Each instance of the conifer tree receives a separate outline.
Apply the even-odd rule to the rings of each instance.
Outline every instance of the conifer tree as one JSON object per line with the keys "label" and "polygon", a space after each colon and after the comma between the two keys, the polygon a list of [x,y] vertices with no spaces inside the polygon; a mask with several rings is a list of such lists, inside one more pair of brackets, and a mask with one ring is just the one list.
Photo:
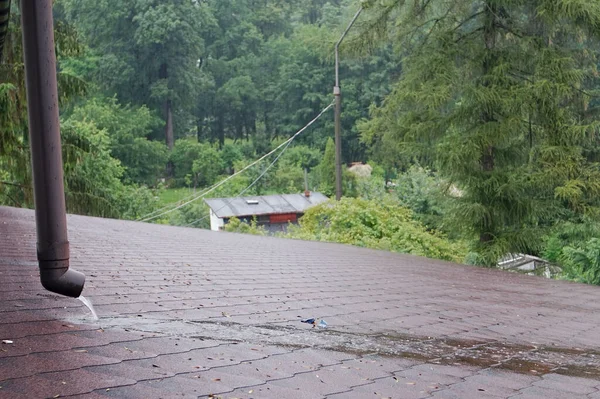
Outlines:
{"label": "conifer tree", "polygon": [[440,174],[459,187],[462,192],[452,216],[455,222],[472,235],[484,263],[495,264],[499,257],[509,252],[538,253],[542,229],[557,219],[594,212],[600,192],[599,167],[587,154],[598,139],[598,122],[590,111],[590,101],[595,95],[589,90],[597,80],[596,57],[590,48],[596,45],[600,30],[600,3],[593,0],[487,0],[397,1],[366,1],[367,17],[360,40],[368,46],[383,37],[392,36],[396,46],[403,54],[403,74],[383,105],[373,111],[372,120],[363,125],[363,139],[372,145],[393,149],[399,157],[416,157],[439,170]]}

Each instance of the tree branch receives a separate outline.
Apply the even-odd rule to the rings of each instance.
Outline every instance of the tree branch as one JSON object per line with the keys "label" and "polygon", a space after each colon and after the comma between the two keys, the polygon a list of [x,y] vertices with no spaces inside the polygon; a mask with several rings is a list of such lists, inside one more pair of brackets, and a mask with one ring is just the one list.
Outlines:
{"label": "tree branch", "polygon": [[32,190],[32,187],[18,184],[16,183],[7,182],[3,181],[0,181],[0,185],[6,185],[20,188]]}
{"label": "tree branch", "polygon": [[468,33],[459,37],[459,38],[455,40],[455,44],[456,44],[470,36],[471,36],[476,33],[483,30],[483,27],[480,27],[476,29],[475,30]]}
{"label": "tree branch", "polygon": [[460,28],[465,24],[475,18],[484,13],[484,11],[480,11],[470,16],[458,24],[454,29],[454,31],[458,30]]}

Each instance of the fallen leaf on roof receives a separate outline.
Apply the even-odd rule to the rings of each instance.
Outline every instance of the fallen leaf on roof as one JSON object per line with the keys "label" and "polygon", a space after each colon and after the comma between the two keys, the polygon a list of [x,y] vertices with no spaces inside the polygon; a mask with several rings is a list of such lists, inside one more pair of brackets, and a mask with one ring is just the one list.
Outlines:
{"label": "fallen leaf on roof", "polygon": [[393,379],[396,381],[394,382],[398,382],[398,378],[394,376]]}
{"label": "fallen leaf on roof", "polygon": [[60,396],[61,395],[56,395],[52,398],[59,398]]}
{"label": "fallen leaf on roof", "polygon": [[414,382],[407,382],[406,385],[416,385],[416,383]]}
{"label": "fallen leaf on roof", "polygon": [[5,344],[12,344],[15,342],[11,340],[3,340],[2,343]]}
{"label": "fallen leaf on roof", "polygon": [[160,368],[158,365],[154,364],[152,364],[152,367],[159,368]]}
{"label": "fallen leaf on roof", "polygon": [[61,382],[62,385],[66,385],[67,384],[66,381],[61,381]]}
{"label": "fallen leaf on roof", "polygon": [[218,382],[222,381],[221,380],[220,378],[214,378],[213,381]]}
{"label": "fallen leaf on roof", "polygon": [[84,349],[77,349],[79,350],[74,350],[75,353],[87,353],[88,351]]}
{"label": "fallen leaf on roof", "polygon": [[228,317],[232,317],[227,313],[225,312],[222,312],[222,316],[230,318]]}
{"label": "fallen leaf on roof", "polygon": [[251,390],[247,393],[252,394],[253,392],[253,390]]}

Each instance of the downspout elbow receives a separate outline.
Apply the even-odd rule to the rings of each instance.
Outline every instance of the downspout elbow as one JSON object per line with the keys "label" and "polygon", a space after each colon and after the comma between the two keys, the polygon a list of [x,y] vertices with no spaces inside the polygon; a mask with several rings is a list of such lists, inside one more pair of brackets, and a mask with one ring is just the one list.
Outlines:
{"label": "downspout elbow", "polygon": [[69,267],[69,260],[47,261],[40,260],[39,263],[41,284],[49,291],[62,295],[70,297],[77,298],[81,295],[85,282],[85,275]]}

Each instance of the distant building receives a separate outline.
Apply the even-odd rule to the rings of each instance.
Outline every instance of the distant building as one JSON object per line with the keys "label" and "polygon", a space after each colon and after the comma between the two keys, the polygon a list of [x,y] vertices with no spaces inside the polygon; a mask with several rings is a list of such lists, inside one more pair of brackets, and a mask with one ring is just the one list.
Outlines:
{"label": "distant building", "polygon": [[543,276],[550,278],[560,272],[560,268],[543,259],[531,255],[523,254],[509,254],[500,260],[498,267],[506,270],[518,272],[526,274]]}
{"label": "distant building", "polygon": [[235,217],[246,222],[256,219],[257,224],[272,232],[285,231],[289,223],[297,223],[298,219],[310,208],[328,200],[326,196],[320,193],[308,192],[304,194],[293,194],[224,198],[204,199],[210,209],[211,231],[221,231],[231,218]]}

